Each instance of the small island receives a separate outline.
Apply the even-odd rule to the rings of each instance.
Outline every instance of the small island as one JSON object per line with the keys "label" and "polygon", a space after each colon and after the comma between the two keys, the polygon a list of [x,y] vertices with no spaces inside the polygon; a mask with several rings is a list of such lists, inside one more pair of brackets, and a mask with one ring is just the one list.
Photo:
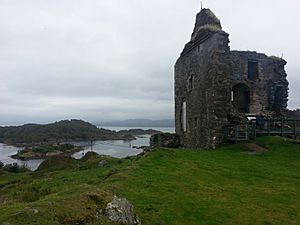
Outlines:
{"label": "small island", "polygon": [[86,122],[82,120],[70,119],[72,120],[64,120],[57,122],[43,125],[39,124],[27,124],[20,126],[14,126],[0,127],[0,142],[16,146],[23,147],[30,147],[42,144],[53,144],[65,142],[82,141],[110,140],[124,140],[126,141],[135,140],[137,135],[151,135],[161,133],[161,132],[156,130],[150,129],[146,130],[140,129],[133,129],[117,131],[110,130],[98,127],[90,123]]}
{"label": "small island", "polygon": [[26,147],[22,150],[18,151],[18,153],[14,155],[11,156],[12,158],[17,159],[23,160],[40,159],[45,159],[49,157],[54,156],[60,155],[69,156],[76,152],[80,151],[83,149],[81,147],[73,145],[73,144],[66,143],[62,144],[58,143],[59,144],[43,144],[38,146],[30,147]]}
{"label": "small island", "polygon": [[80,120],[73,119],[71,120],[64,120],[57,122],[43,125],[39,124],[27,124],[20,126],[16,126],[0,127],[0,142],[7,144],[23,147],[31,147],[40,144],[58,143],[72,141],[111,140],[133,140],[135,139],[134,135],[130,134],[124,134],[102,128],[98,128],[94,125],[90,123]]}

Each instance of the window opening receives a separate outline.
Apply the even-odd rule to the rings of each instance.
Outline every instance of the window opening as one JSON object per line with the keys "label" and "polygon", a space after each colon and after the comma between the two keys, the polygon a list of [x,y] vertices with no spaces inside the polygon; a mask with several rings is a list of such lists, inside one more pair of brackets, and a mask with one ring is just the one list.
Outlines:
{"label": "window opening", "polygon": [[283,106],[283,87],[279,86],[276,86],[276,88],[274,96],[274,102],[272,108],[275,112],[280,112],[280,111]]}
{"label": "window opening", "polygon": [[249,113],[250,97],[250,91],[248,86],[244,84],[236,84],[232,89],[233,97],[233,101],[232,101],[234,106],[239,112],[244,113]]}
{"label": "window opening", "polygon": [[194,87],[194,77],[195,76],[191,75],[190,76],[188,79],[188,91],[192,91],[192,90]]}
{"label": "window opening", "polygon": [[187,117],[186,110],[186,103],[185,100],[182,104],[182,114],[181,112],[182,118],[181,117],[182,128],[183,132],[186,132],[187,130],[187,120],[186,115]]}
{"label": "window opening", "polygon": [[194,117],[194,127],[198,127],[198,117]]}
{"label": "window opening", "polygon": [[259,76],[258,63],[257,61],[248,61],[248,79],[251,80],[256,80],[258,77]]}

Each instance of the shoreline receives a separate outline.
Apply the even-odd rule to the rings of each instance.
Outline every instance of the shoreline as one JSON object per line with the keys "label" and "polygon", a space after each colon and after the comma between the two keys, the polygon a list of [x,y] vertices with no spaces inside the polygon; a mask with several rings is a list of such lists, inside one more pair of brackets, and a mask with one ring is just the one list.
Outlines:
{"label": "shoreline", "polygon": [[0,140],[0,143],[20,148],[31,147],[39,146],[45,144],[55,144],[59,143],[66,144],[64,143],[82,142],[107,141],[119,141],[117,140],[124,141],[131,141],[136,140],[136,137],[134,135],[133,137],[127,138],[101,138],[87,139],[83,138],[69,139],[51,140],[50,140],[43,142],[35,142],[31,143],[27,142],[12,142],[4,140]]}
{"label": "shoreline", "polygon": [[[35,148],[43,147],[40,145],[54,145],[58,144],[56,140],[44,142],[24,143],[14,143],[7,141],[0,140],[0,143],[7,146],[7,149],[11,148],[16,149],[6,156],[9,160],[7,161],[16,160],[20,160],[20,162],[24,162],[34,160],[44,160],[52,156],[61,155],[67,155],[71,156],[86,149],[86,147],[91,145],[91,139],[81,138],[77,138],[75,139],[64,139],[58,140],[59,144],[69,144],[74,145],[75,149],[69,150],[67,153],[65,148],[64,151],[58,151],[62,149],[55,148],[57,149],[52,148],[51,152],[47,153],[42,151],[40,151],[44,153],[30,152],[25,155],[18,153],[26,148],[26,147],[30,149]],[[101,138],[93,139],[93,144],[98,141],[109,141],[107,142],[114,141],[124,141],[124,143],[128,141],[133,143],[134,149],[138,149],[140,146],[139,142],[135,143],[135,141],[140,139],[144,139],[144,135],[135,135],[134,138]],[[141,144],[141,146],[145,145],[147,146],[149,142]],[[123,144],[127,146],[131,144]],[[150,135],[151,134],[147,134],[147,136]],[[27,148],[27,152],[29,151]],[[5,157],[3,160],[5,161]],[[46,150],[49,151],[49,149]],[[1,155],[1,149],[0,152]]]}

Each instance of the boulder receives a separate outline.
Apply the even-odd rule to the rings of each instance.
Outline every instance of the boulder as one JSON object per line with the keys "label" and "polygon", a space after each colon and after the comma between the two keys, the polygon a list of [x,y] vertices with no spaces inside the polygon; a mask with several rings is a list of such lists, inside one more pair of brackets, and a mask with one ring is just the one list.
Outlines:
{"label": "boulder", "polygon": [[124,198],[118,198],[114,196],[111,202],[108,203],[105,210],[107,217],[108,215],[109,220],[120,223],[124,224],[133,225],[141,225],[141,223],[137,215],[135,214],[133,205],[126,199]]}
{"label": "boulder", "polygon": [[159,147],[176,148],[180,147],[181,145],[179,136],[175,134],[167,133],[162,133],[160,134],[156,134],[151,136],[150,141],[150,147],[152,148]]}
{"label": "boulder", "polygon": [[34,214],[40,213],[39,212],[39,210],[34,208],[26,207],[25,209],[33,213]]}
{"label": "boulder", "polygon": [[101,160],[98,164],[99,167],[106,167],[104,166],[108,165],[108,161],[106,160]]}

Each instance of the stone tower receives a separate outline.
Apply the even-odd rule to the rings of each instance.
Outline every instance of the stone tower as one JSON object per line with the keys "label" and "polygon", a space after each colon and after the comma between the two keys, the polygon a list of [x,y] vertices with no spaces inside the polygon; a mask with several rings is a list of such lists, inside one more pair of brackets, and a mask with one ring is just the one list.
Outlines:
{"label": "stone tower", "polygon": [[198,148],[214,148],[223,142],[223,129],[226,124],[239,121],[240,122],[245,121],[250,116],[262,115],[266,117],[273,117],[282,113],[287,108],[288,84],[284,68],[286,61],[280,58],[274,57],[269,57],[264,54],[248,51],[230,51],[228,33],[222,30],[221,24],[218,18],[208,9],[202,9],[197,15],[194,29],[190,40],[185,46],[180,56],[175,65],[175,114],[176,132],[180,137],[182,143],[185,147]]}

